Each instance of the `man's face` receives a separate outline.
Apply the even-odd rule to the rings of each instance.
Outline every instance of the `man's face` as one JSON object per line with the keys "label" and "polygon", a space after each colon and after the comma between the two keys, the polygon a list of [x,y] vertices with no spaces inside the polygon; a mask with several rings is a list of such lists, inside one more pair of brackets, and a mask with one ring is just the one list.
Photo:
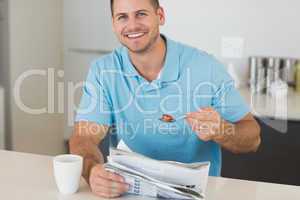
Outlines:
{"label": "man's face", "polygon": [[135,53],[141,53],[145,52],[150,49],[160,35],[159,26],[164,24],[165,19],[164,12],[162,8],[155,9],[150,0],[115,0],[113,8],[113,29],[119,40],[119,41],[131,51]]}

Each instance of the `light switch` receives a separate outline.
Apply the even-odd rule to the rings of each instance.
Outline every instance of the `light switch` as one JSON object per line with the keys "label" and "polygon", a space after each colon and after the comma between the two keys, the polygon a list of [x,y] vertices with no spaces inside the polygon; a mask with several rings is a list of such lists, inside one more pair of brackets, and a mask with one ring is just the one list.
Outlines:
{"label": "light switch", "polygon": [[243,57],[244,45],[244,38],[240,37],[222,37],[221,46],[221,56],[224,58],[241,58]]}

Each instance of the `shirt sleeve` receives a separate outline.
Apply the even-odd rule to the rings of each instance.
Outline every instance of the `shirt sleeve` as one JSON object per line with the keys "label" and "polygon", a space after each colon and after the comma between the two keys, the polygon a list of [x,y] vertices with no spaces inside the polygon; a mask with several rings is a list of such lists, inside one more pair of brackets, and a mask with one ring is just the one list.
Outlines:
{"label": "shirt sleeve", "polygon": [[112,126],[112,106],[110,102],[107,94],[101,80],[102,78],[100,69],[95,61],[91,66],[87,76],[87,78],[83,86],[82,93],[80,104],[77,110],[77,114],[75,120],[76,122],[83,121],[88,121],[98,123],[98,124]]}
{"label": "shirt sleeve", "polygon": [[250,112],[250,110],[248,106],[239,92],[235,87],[234,81],[228,73],[223,64],[216,60],[215,59],[213,63],[212,78],[213,82],[215,83],[213,99],[212,100],[213,108],[220,113],[221,117],[227,121],[234,123],[240,120]]}

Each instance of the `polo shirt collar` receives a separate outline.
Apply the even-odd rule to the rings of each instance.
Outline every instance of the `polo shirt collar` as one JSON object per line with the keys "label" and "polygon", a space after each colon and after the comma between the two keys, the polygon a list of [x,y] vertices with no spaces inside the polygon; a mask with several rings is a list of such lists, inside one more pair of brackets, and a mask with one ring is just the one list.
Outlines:
{"label": "polo shirt collar", "polygon": [[163,35],[162,36],[166,39],[167,45],[167,51],[165,59],[164,65],[161,72],[160,79],[161,82],[172,82],[178,80],[179,76],[179,68],[180,62],[179,57],[180,59],[179,53],[178,46],[176,42]]}
{"label": "polo shirt collar", "polygon": [[130,58],[128,50],[125,46],[122,46],[122,50],[123,64],[123,72],[124,72],[126,76],[140,76],[138,72],[133,65]]}
{"label": "polo shirt collar", "polygon": [[[179,76],[179,68],[180,62],[179,57],[180,59],[178,48],[178,46],[176,42],[163,35],[160,35],[166,40],[167,46],[167,50],[164,65],[160,74],[160,76],[157,81],[164,82],[172,82],[178,80]],[[126,47],[123,47],[123,53],[122,57],[124,57],[124,67],[123,69],[126,76],[140,76],[140,75],[131,62],[128,50]]]}

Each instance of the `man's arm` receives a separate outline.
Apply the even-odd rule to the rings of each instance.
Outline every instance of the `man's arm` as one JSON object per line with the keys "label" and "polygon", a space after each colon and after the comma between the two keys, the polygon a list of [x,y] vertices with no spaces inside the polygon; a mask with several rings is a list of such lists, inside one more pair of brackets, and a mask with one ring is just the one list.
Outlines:
{"label": "man's arm", "polygon": [[71,137],[69,142],[70,152],[73,154],[81,155],[84,158],[83,171],[82,175],[89,184],[89,177],[91,169],[91,168],[97,164],[103,164],[104,162],[103,156],[98,147],[99,144],[103,139],[106,135],[110,127],[102,125],[99,125],[95,123],[87,122],[79,122],[75,124],[74,129],[73,135]]}
{"label": "man's arm", "polygon": [[[213,140],[218,143],[224,148],[234,153],[241,153],[256,152],[258,149],[261,142],[260,133],[260,127],[256,121],[250,113],[243,118],[243,119],[238,122],[234,124],[224,121],[222,126],[221,131],[222,134],[216,136]],[[229,133],[232,132],[232,134]]]}
{"label": "man's arm", "polygon": [[261,142],[260,133],[260,127],[256,121],[249,112],[244,118],[237,122],[233,124],[221,119],[220,115],[215,111],[211,108],[205,108],[207,109],[202,109],[197,112],[189,113],[186,118],[188,122],[192,128],[192,130],[196,132],[199,138],[204,141],[214,141],[221,145],[224,148],[234,153],[241,153],[256,152]]}
{"label": "man's arm", "polygon": [[106,135],[110,127],[102,125],[99,125],[95,123],[87,122],[80,122],[75,124],[74,132],[70,140],[70,149],[71,153],[75,154],[80,155],[84,158],[84,162],[83,171],[82,175],[90,186],[92,192],[101,197],[109,198],[113,198],[118,197],[124,193],[128,191],[129,187],[124,178],[118,174],[106,171],[102,164],[104,163],[103,154],[98,150],[98,145],[103,139]]}

